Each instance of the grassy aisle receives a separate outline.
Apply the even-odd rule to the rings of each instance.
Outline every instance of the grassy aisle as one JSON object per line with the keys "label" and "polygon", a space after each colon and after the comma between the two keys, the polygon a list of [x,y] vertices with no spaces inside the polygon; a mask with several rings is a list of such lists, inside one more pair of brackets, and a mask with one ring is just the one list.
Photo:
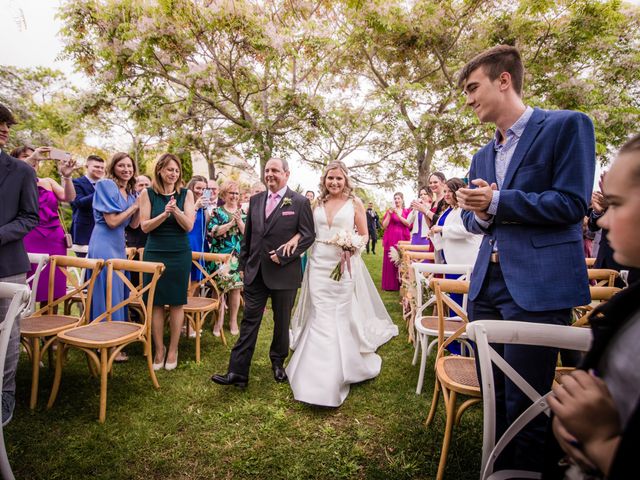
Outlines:
{"label": "grassy aisle", "polygon": [[[204,333],[201,364],[195,365],[193,341],[181,339],[179,368],[174,372],[159,371],[160,390],[153,389],[139,345],[128,348],[130,362],[116,365],[110,382],[106,425],[97,423],[99,380],[89,376],[84,357],[73,351],[63,373],[61,390],[53,410],[44,409],[53,375],[45,369],[42,373],[38,408],[32,413],[28,408],[30,370],[24,354],[19,367],[17,405],[13,421],[4,430],[10,460],[17,479],[245,479],[352,478],[393,479],[434,478],[440,453],[444,417],[442,401],[436,423],[426,430],[423,423],[431,398],[433,374],[428,372],[423,396],[415,396],[417,367],[411,366],[413,348],[407,342],[396,293],[383,292],[382,297],[393,319],[400,326],[400,335],[378,350],[383,359],[382,374],[374,380],[353,386],[345,404],[338,409],[313,408],[294,401],[289,386],[273,382],[268,353],[272,330],[271,314],[266,314],[253,362],[249,388],[245,391],[215,386],[208,379],[213,372],[225,372],[230,348],[225,347],[208,331]],[[463,417],[461,426],[455,432],[446,478],[475,479],[479,468],[481,441],[481,412],[477,407]],[[376,285],[380,284],[381,257],[380,253],[364,257]]]}

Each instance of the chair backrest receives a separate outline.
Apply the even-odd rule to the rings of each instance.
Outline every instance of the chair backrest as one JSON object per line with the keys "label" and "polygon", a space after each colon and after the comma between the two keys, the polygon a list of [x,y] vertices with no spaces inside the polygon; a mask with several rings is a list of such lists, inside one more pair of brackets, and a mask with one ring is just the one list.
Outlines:
{"label": "chair backrest", "polygon": [[[469,322],[466,307],[454,300],[450,294],[456,294],[463,295],[464,300],[468,294],[470,282],[467,280],[431,279],[430,286],[435,292],[437,316],[438,316],[438,352],[436,358],[438,358],[444,354],[446,347],[461,336],[466,331],[466,327]],[[460,327],[452,334],[447,338],[445,338],[445,319],[455,317],[461,321]]]}
{"label": "chair backrest", "polygon": [[585,261],[586,265],[588,269],[593,267],[595,263],[596,259],[597,258],[587,257],[586,256]]}
{"label": "chair backrest", "polygon": [[216,294],[217,299],[220,295],[220,290],[214,278],[220,273],[219,269],[212,272],[208,272],[206,266],[211,263],[224,264],[228,262],[231,258],[231,254],[223,254],[203,252],[192,252],[192,264],[197,268],[201,275],[200,281],[194,282],[191,288],[192,292],[199,288],[204,289],[208,287]]}
{"label": "chair backrest", "polygon": [[49,255],[40,253],[28,253],[29,261],[32,265],[36,265],[35,271],[31,276],[27,278],[27,284],[31,287],[30,301],[27,310],[24,315],[27,316],[32,315],[35,311],[36,299],[40,276],[42,271],[49,262]]}
{"label": "chair backrest", "polygon": [[572,326],[577,327],[582,327],[589,326],[589,319],[593,312],[595,307],[600,304],[609,301],[615,294],[621,290],[620,288],[609,286],[597,286],[593,287],[589,287],[591,298],[591,304],[575,308],[574,311],[574,321]]}
{"label": "chair backrest", "polygon": [[[490,344],[514,344],[550,347],[580,351],[587,351],[591,344],[591,331],[572,327],[503,320],[483,320],[470,323],[467,327],[467,336],[476,343],[482,386],[484,416],[482,465],[481,472],[481,479],[486,479],[492,474],[496,459],[508,444],[529,422],[542,413],[549,415],[549,409],[546,398],[550,392],[541,395],[494,350]],[[495,395],[493,370],[494,366],[499,369],[525,394],[531,399],[532,403],[507,429],[500,439],[496,442],[495,435],[496,430]],[[513,472],[502,472],[505,476],[500,478],[539,478],[538,472]]]}
{"label": "chair backrest", "polygon": [[[95,281],[104,264],[104,260],[100,259],[83,258],[72,256],[52,255],[50,259],[48,299],[48,304],[44,307],[34,313],[34,315],[53,314],[53,308],[80,293],[80,297],[83,308],[83,316],[87,315],[90,309],[91,299]],[[72,285],[67,290],[64,296],[54,300],[54,292],[55,276],[56,270],[60,270],[65,276],[68,285]],[[85,272],[90,269],[91,275],[84,274],[83,277],[78,277],[78,270]]]}
{"label": "chair backrest", "polygon": [[[421,263],[414,263],[412,266],[413,276],[415,280],[416,290],[416,316],[422,316],[425,309],[433,305],[436,300],[435,293],[425,300],[424,295],[425,287],[430,285],[431,280],[437,275],[444,275],[449,274],[458,276],[457,280],[469,280],[474,265],[449,264]],[[467,311],[467,295],[463,295],[462,310]]]}
{"label": "chair backrest", "polygon": [[134,247],[127,247],[125,250],[126,254],[126,258],[129,260],[134,260],[138,254],[139,252],[138,248]]}
{"label": "chair backrest", "polygon": [[[106,284],[106,311],[94,319],[92,323],[104,321],[111,322],[113,313],[139,299],[143,299],[143,295],[147,292],[147,299],[142,312],[143,322],[149,335],[151,326],[151,315],[156,285],[161,275],[165,268],[164,264],[156,262],[150,262],[119,259],[111,259],[106,262],[107,275]],[[112,290],[114,276],[118,277],[125,285],[129,290],[129,294],[127,298],[113,306],[113,288]],[[126,276],[126,272],[134,273],[151,274],[151,279],[147,285],[142,285],[134,286],[130,279]]]}
{"label": "chair backrest", "polygon": [[611,269],[597,269],[591,268],[587,270],[589,280],[593,280],[597,283],[593,286],[602,287],[615,287],[615,280],[621,275],[618,271]]}

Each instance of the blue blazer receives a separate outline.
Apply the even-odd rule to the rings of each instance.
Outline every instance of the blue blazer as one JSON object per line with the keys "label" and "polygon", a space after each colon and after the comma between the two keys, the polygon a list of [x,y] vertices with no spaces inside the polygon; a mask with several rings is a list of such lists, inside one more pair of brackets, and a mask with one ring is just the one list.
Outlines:
{"label": "blue blazer", "polygon": [[26,163],[10,156],[0,149],[0,201],[3,205],[0,209],[0,277],[8,277],[28,272],[31,267],[23,241],[24,237],[39,224],[39,198],[36,175],[34,169]]}
{"label": "blue blazer", "polygon": [[76,199],[71,203],[72,211],[72,216],[71,233],[74,244],[83,245],[88,245],[94,226],[94,221],[92,204],[93,204],[94,187],[86,176],[81,177],[73,180],[74,187],[76,192]]}
{"label": "blue blazer", "polygon": [[[472,211],[463,211],[463,221],[469,231],[484,235],[471,279],[469,299],[474,300],[478,295],[484,281],[493,247],[497,241],[501,269],[508,289],[515,303],[527,311],[542,311],[569,308],[590,303],[587,274],[582,244],[582,224],[592,192],[595,170],[595,140],[593,124],[585,114],[571,111],[547,111],[535,108],[519,141],[506,173],[500,192],[499,204],[491,225],[486,230],[478,224]],[[474,154],[468,179],[482,178],[490,184],[496,181],[494,139]]]}

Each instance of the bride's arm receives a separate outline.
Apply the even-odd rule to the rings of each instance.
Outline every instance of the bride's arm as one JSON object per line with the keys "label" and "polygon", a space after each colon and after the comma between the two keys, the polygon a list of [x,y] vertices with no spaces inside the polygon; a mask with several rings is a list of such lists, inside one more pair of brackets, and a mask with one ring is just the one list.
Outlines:
{"label": "bride's arm", "polygon": [[356,229],[359,235],[363,236],[366,242],[368,239],[368,230],[367,225],[366,214],[364,206],[361,200],[358,197],[354,198],[355,216],[354,220]]}

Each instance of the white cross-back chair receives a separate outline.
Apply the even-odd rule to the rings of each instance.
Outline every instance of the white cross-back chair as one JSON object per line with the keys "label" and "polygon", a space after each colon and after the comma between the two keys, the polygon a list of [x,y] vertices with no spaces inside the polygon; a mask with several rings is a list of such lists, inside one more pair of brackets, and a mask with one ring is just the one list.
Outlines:
{"label": "white cross-back chair", "polygon": [[[12,328],[15,321],[18,317],[23,316],[29,307],[30,301],[30,289],[25,285],[1,282],[0,285],[0,298],[5,299],[12,299],[9,308],[5,317],[0,325],[0,396],[2,391],[4,379],[4,368],[7,350]],[[13,480],[14,476],[11,469],[6,451],[2,422],[0,420],[0,472],[5,480]]]}
{"label": "white cross-back chair", "polygon": [[[412,267],[416,284],[416,308],[414,320],[414,325],[417,333],[416,338],[414,355],[412,365],[416,364],[419,353],[421,351],[419,376],[415,394],[420,394],[422,390],[427,357],[438,341],[438,319],[437,315],[425,316],[424,311],[436,303],[436,298],[433,292],[428,298],[424,298],[425,288],[434,277],[434,275],[443,275],[448,274],[457,275],[457,280],[469,280],[473,265],[422,263],[414,263]],[[463,295],[462,309],[466,312],[468,294]],[[449,337],[458,328],[449,329],[445,328],[445,338]],[[451,317],[447,321],[456,322],[456,317]],[[466,339],[464,333],[460,338],[463,343]]]}
{"label": "white cross-back chair", "polygon": [[[485,480],[500,480],[510,478],[541,478],[541,473],[513,470],[493,471],[496,459],[513,438],[531,421],[541,413],[550,414],[547,398],[550,392],[541,395],[492,348],[489,344],[514,344],[549,347],[581,351],[587,351],[590,347],[592,335],[590,330],[566,326],[550,325],[515,321],[493,320],[483,320],[470,323],[467,327],[468,338],[476,343],[480,369],[484,412],[482,465],[480,479]],[[495,386],[493,372],[493,364],[531,399],[532,403],[507,429],[500,439],[496,441]]]}
{"label": "white cross-back chair", "polygon": [[29,277],[27,279],[27,284],[31,286],[30,301],[24,316],[32,315],[35,311],[36,297],[40,276],[43,270],[49,262],[49,255],[40,253],[28,253],[29,263],[36,266],[34,273]]}

